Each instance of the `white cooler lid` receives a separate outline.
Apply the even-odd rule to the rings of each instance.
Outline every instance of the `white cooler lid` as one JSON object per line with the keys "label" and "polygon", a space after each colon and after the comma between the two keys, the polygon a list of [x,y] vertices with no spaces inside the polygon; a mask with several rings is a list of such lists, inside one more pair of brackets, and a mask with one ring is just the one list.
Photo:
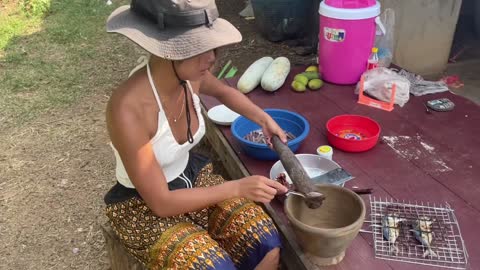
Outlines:
{"label": "white cooler lid", "polygon": [[381,11],[381,4],[377,1],[375,5],[370,7],[362,8],[349,9],[339,8],[333,7],[326,4],[325,1],[321,1],[319,9],[319,14],[323,16],[336,19],[349,20],[355,20],[366,19],[375,17],[379,15]]}

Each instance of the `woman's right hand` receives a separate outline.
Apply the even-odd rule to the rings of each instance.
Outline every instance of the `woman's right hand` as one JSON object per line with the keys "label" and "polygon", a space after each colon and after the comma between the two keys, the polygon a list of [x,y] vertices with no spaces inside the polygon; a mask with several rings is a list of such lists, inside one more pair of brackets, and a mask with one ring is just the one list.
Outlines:
{"label": "woman's right hand", "polygon": [[269,203],[273,199],[276,194],[282,194],[287,193],[288,189],[280,183],[274,180],[261,176],[257,175],[253,175],[237,180],[236,191],[236,197],[242,197],[258,202],[265,203]]}

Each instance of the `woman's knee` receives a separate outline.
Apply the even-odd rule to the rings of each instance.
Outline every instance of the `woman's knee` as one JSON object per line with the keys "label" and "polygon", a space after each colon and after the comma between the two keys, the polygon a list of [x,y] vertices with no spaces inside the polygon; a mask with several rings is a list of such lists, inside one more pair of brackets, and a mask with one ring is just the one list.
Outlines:
{"label": "woman's knee", "polygon": [[217,205],[209,218],[209,231],[211,235],[225,250],[231,254],[233,260],[239,269],[252,269],[271,251],[274,258],[279,251],[272,251],[279,248],[281,245],[279,234],[272,220],[263,210],[260,206],[249,200],[240,198],[225,201]]}
{"label": "woman's knee", "polygon": [[150,263],[150,269],[199,269],[200,266],[209,266],[209,269],[235,269],[234,265],[227,252],[222,249],[215,240],[211,238],[207,232],[201,228],[192,224],[187,223],[183,223],[175,226],[164,232],[156,244],[151,248],[150,253],[151,262]]}
{"label": "woman's knee", "polygon": [[[215,236],[217,235],[230,236],[248,231],[255,227],[261,227],[262,231],[269,234],[272,233],[276,233],[276,228],[271,219],[264,211],[261,207],[252,201],[244,198],[234,198],[236,199],[227,200],[220,203],[215,206],[212,212],[209,216],[209,231],[211,235]],[[256,231],[261,228],[258,228],[253,231]]]}

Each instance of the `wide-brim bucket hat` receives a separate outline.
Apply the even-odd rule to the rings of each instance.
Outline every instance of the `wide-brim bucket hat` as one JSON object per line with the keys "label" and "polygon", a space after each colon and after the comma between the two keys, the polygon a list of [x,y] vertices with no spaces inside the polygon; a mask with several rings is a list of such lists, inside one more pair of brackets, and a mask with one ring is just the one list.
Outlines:
{"label": "wide-brim bucket hat", "polygon": [[127,37],[149,52],[159,57],[171,60],[184,60],[211,50],[221,47],[240,42],[242,37],[239,31],[227,21],[220,18],[214,0],[132,0],[131,5],[122,6],[116,9],[109,17],[107,21],[107,32],[119,33]]}

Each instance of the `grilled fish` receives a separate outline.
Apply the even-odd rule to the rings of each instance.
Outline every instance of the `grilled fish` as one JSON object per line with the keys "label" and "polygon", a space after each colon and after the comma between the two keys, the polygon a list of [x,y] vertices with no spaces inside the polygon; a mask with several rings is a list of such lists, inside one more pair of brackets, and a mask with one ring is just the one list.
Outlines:
{"label": "grilled fish", "polygon": [[400,234],[400,223],[406,220],[404,218],[400,218],[397,214],[391,214],[384,216],[382,219],[382,230],[383,236],[390,244],[390,252],[396,255],[398,254],[399,250],[396,244],[396,241]]}
{"label": "grilled fish", "polygon": [[413,226],[413,230],[411,230],[414,234],[415,238],[426,248],[426,250],[423,255],[424,258],[428,256],[435,257],[437,257],[437,254],[431,249],[431,245],[433,238],[434,234],[432,231],[432,224],[435,221],[428,217],[420,217],[414,222]]}

